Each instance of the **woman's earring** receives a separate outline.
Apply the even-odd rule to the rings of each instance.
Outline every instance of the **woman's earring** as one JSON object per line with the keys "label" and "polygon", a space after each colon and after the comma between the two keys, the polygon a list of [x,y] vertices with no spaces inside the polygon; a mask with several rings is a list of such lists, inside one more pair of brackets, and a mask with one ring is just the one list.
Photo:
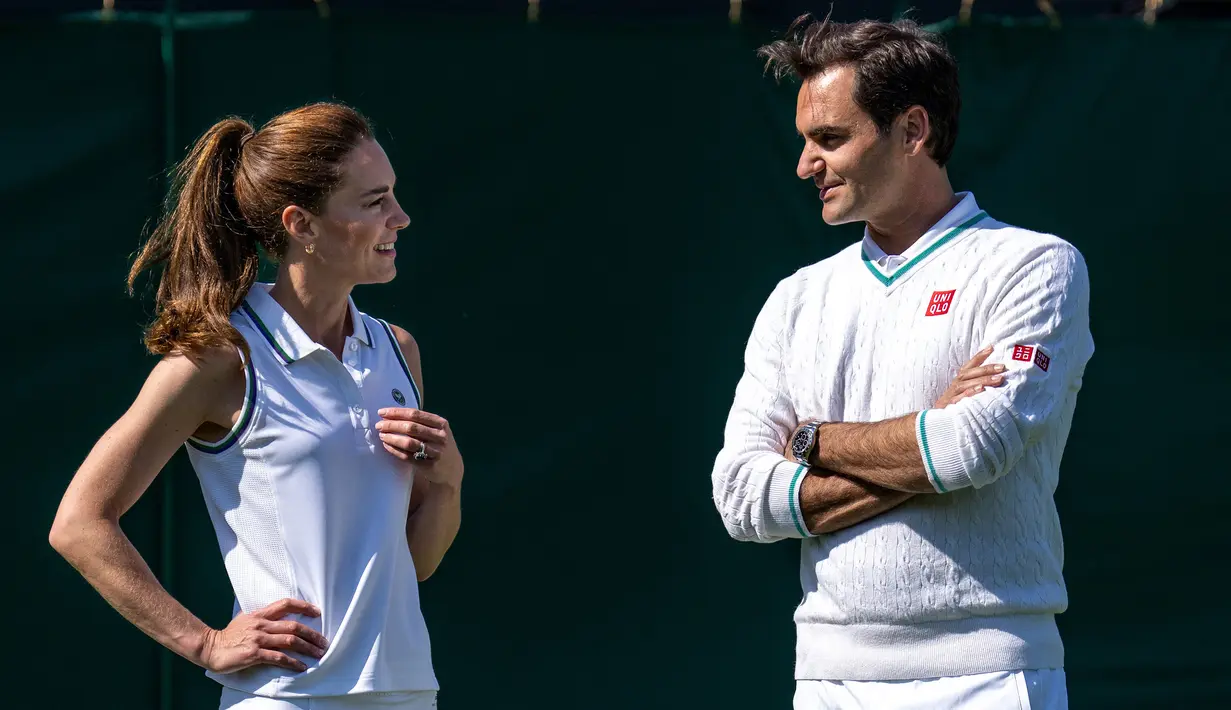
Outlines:
{"label": "woman's earring", "polygon": [[315,249],[314,243],[309,243],[305,248],[306,253],[310,255],[314,253],[314,249]]}

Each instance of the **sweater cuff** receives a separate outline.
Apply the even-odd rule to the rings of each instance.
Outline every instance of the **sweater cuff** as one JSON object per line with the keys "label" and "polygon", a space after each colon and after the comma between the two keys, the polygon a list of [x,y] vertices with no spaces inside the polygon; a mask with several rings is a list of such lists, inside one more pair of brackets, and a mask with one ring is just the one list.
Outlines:
{"label": "sweater cuff", "polygon": [[921,411],[917,418],[916,429],[916,436],[924,465],[930,481],[938,493],[944,493],[970,486],[972,482],[963,463],[954,414],[943,409],[934,409]]}
{"label": "sweater cuff", "polygon": [[767,494],[767,513],[775,529],[780,530],[789,537],[812,537],[805,525],[799,502],[800,488],[809,467],[784,460],[773,468],[770,473]]}

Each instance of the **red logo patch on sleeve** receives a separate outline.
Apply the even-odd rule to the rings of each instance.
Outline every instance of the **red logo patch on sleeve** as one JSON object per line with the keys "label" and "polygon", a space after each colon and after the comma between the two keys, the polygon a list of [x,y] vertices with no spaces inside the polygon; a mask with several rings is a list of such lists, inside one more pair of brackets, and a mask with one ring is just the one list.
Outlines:
{"label": "red logo patch on sleeve", "polygon": [[1015,345],[1012,354],[1012,360],[1017,361],[1032,363],[1036,365],[1045,372],[1049,370],[1050,359],[1041,349],[1033,346],[1021,345]]}
{"label": "red logo patch on sleeve", "polygon": [[955,290],[950,290],[946,291],[937,291],[933,292],[924,316],[938,316],[947,314],[951,307],[955,292]]}

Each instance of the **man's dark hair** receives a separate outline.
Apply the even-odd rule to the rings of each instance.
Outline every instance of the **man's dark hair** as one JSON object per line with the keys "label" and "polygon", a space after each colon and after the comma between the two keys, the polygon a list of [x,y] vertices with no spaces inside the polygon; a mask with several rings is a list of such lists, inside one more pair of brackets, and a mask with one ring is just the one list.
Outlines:
{"label": "man's dark hair", "polygon": [[889,22],[865,20],[852,23],[836,23],[804,15],[794,21],[782,39],[761,47],[757,54],[766,59],[766,68],[778,80],[790,76],[805,81],[835,66],[850,65],[855,70],[854,101],[871,117],[882,134],[887,133],[893,121],[914,104],[927,110],[930,123],[930,135],[925,147],[939,165],[944,166],[951,156],[956,141],[960,101],[957,64],[940,37],[909,20]]}

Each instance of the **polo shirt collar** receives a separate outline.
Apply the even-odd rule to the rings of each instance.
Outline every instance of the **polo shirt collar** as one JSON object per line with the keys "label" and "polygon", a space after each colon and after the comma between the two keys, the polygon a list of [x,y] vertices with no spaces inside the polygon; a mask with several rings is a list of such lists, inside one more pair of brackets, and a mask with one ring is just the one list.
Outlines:
{"label": "polo shirt collar", "polygon": [[[981,212],[972,192],[960,192],[956,194],[960,199],[957,205],[927,231],[913,244],[901,254],[898,262],[907,263],[929,249],[951,229],[960,225]],[[864,253],[870,261],[880,263],[887,255],[872,239],[865,225],[863,241]]]}
{"label": "polo shirt collar", "polygon": [[[255,283],[240,308],[252,321],[280,360],[287,365],[306,356],[314,351],[325,349],[321,345],[312,340],[300,326],[269,293],[273,283]],[[372,347],[372,337],[365,321],[352,298],[348,296],[348,306],[352,324],[352,337],[367,346]]]}

